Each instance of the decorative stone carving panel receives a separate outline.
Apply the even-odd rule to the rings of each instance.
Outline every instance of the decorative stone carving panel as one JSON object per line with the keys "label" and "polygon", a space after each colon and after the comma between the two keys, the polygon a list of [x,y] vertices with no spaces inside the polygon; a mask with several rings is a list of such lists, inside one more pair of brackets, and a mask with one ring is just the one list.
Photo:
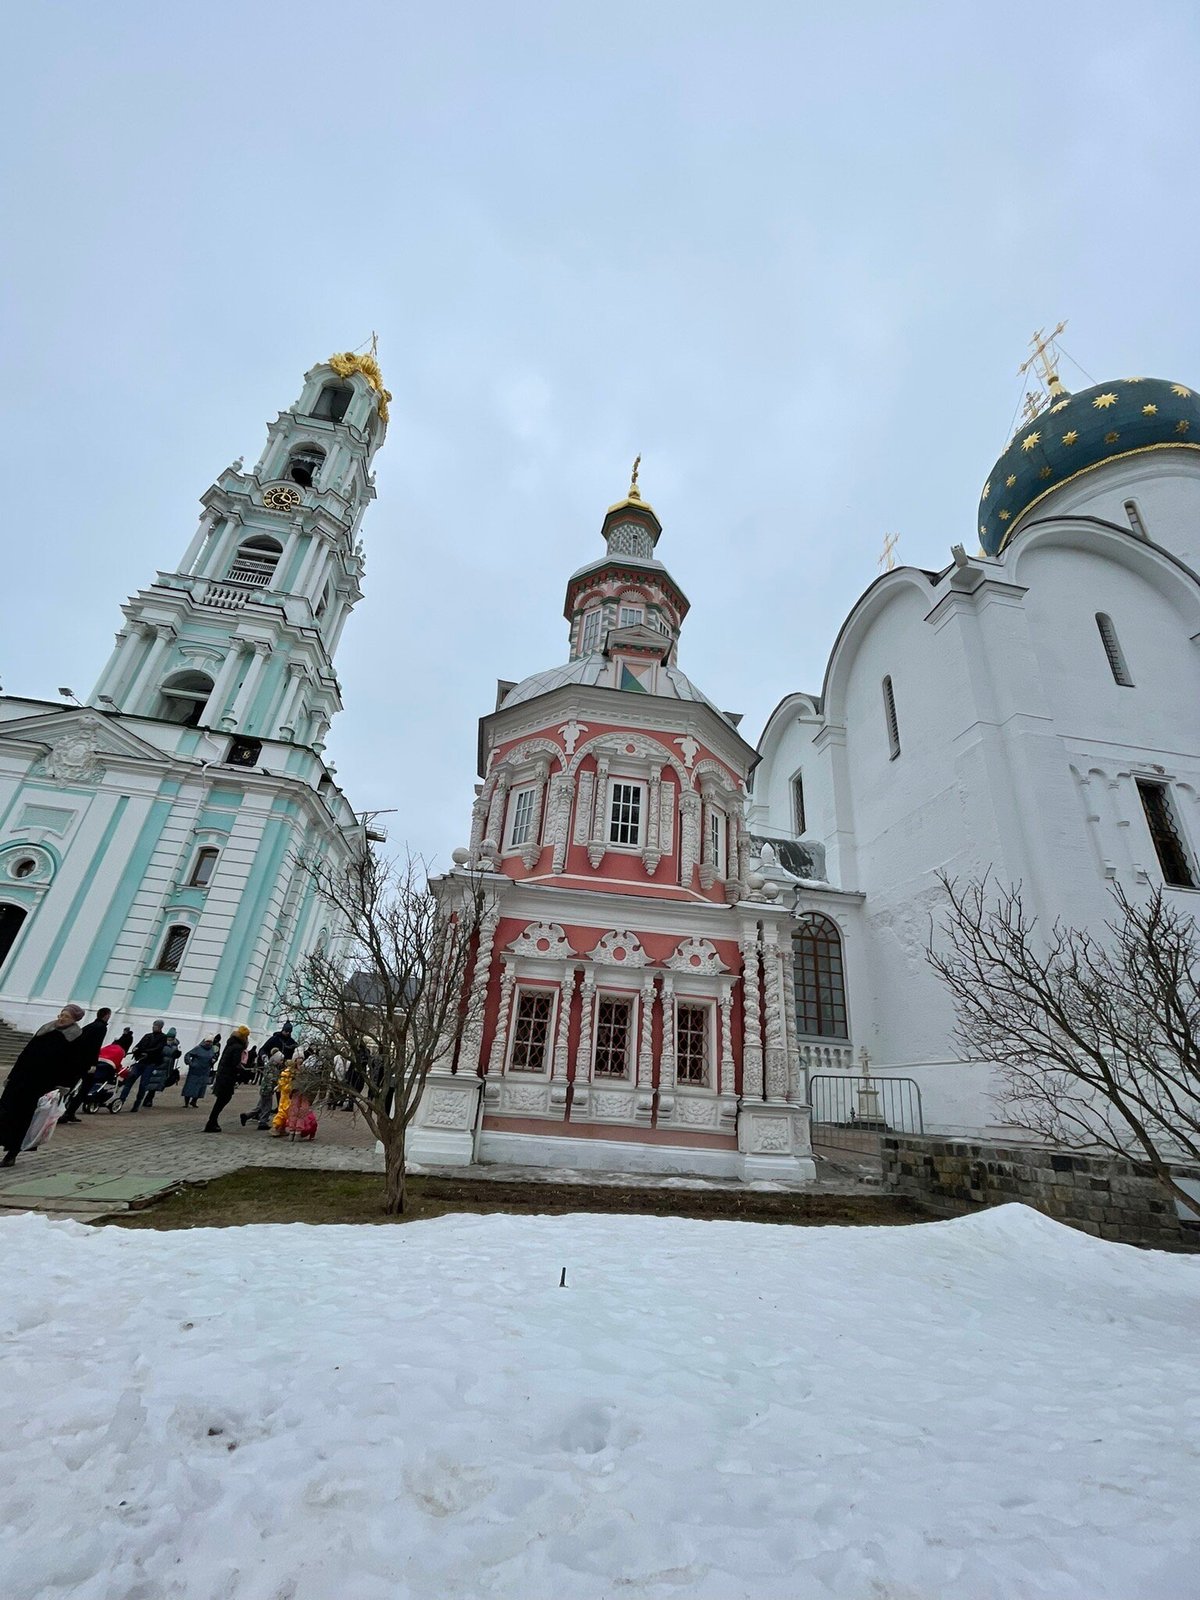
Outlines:
{"label": "decorative stone carving panel", "polygon": [[672,970],[700,975],[714,975],[723,973],[729,970],[709,940],[692,938],[683,939],[667,961],[666,966]]}
{"label": "decorative stone carving panel", "polygon": [[523,931],[507,948],[512,955],[550,959],[570,959],[576,954],[569,942],[561,925],[545,923],[530,923]]}
{"label": "decorative stone carving panel", "polygon": [[648,958],[637,937],[628,931],[620,932],[613,930],[603,935],[592,953],[591,959],[598,963],[622,967],[645,967]]}
{"label": "decorative stone carving panel", "polygon": [[99,747],[94,730],[84,727],[70,732],[54,744],[46,755],[32,769],[36,775],[49,777],[62,783],[95,783],[103,777],[104,769],[99,757]]}
{"label": "decorative stone carving panel", "polygon": [[578,781],[578,795],[576,807],[573,840],[576,845],[586,845],[589,839],[595,780],[594,774],[590,771],[580,774]]}

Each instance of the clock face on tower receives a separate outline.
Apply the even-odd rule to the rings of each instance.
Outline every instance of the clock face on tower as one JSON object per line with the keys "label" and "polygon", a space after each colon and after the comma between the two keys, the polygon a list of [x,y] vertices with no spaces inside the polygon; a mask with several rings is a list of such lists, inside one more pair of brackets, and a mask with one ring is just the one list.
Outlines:
{"label": "clock face on tower", "polygon": [[293,509],[301,504],[302,498],[300,491],[292,485],[278,484],[270,487],[264,492],[263,503],[266,508],[276,510],[286,510]]}

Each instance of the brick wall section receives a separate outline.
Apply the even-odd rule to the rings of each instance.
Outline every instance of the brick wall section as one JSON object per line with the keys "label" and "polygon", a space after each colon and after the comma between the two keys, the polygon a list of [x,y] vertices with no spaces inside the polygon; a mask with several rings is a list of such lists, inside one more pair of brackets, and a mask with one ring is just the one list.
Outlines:
{"label": "brick wall section", "polygon": [[1100,1237],[1126,1243],[1169,1250],[1200,1250],[1200,1227],[1178,1220],[1173,1200],[1157,1186],[1144,1165],[1109,1157],[1077,1155],[1034,1146],[990,1144],[925,1136],[885,1135],[882,1139],[883,1187],[947,1218],[1007,1202],[1022,1202],[1064,1223]]}

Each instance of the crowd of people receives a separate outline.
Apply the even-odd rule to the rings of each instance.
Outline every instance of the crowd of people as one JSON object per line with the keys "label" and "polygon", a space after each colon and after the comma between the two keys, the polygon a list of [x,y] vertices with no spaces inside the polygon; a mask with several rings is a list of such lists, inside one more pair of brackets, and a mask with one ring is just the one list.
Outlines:
{"label": "crowd of people", "polygon": [[72,1003],[34,1034],[15,1061],[0,1096],[0,1165],[11,1167],[22,1149],[34,1149],[48,1138],[56,1122],[78,1123],[81,1112],[120,1111],[133,1095],[130,1115],[154,1107],[156,1096],[180,1083],[184,1107],[197,1110],[211,1089],[212,1099],[204,1133],[221,1134],[220,1117],[240,1084],[257,1083],[259,1095],[253,1110],[240,1114],[241,1125],[255,1124],[258,1130],[312,1141],[318,1130],[315,1101],[330,1109],[351,1103],[343,1086],[353,1078],[341,1056],[334,1056],[329,1074],[321,1073],[316,1052],[299,1044],[287,1020],[259,1048],[251,1044],[249,1027],[236,1026],[223,1044],[220,1032],[206,1035],[184,1055],[176,1030],[158,1019],[136,1044],[128,1026],[112,1043],[105,1043],[113,1013],[104,1007],[85,1025],[83,1008]]}

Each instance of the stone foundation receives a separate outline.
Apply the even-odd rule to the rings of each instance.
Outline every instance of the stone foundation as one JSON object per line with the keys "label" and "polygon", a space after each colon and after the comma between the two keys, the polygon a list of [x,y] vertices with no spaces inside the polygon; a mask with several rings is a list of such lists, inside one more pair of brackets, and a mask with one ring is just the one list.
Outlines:
{"label": "stone foundation", "polygon": [[[1066,1224],[1105,1239],[1168,1250],[1200,1250],[1200,1224],[1180,1220],[1171,1197],[1157,1185],[1144,1164],[1109,1157],[1081,1155],[1038,1146],[1004,1145],[923,1136],[885,1135],[881,1142],[883,1188],[913,1201],[935,1214],[950,1217],[1009,1202],[1024,1203]],[[1179,1175],[1198,1176],[1185,1168]]]}

